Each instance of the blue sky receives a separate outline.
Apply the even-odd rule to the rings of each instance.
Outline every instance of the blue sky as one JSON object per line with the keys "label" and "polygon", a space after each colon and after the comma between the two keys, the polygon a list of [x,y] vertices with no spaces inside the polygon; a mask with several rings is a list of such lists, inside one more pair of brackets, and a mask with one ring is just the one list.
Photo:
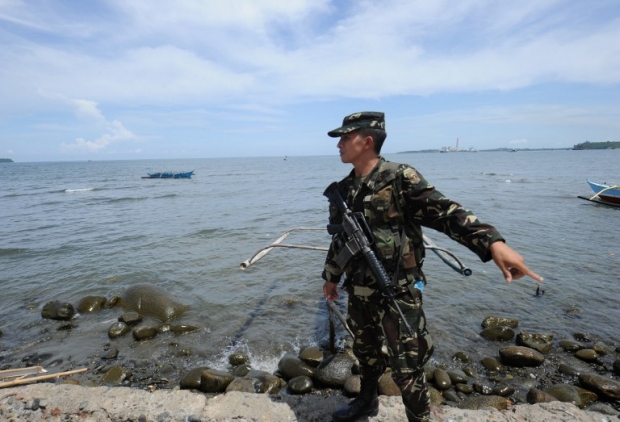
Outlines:
{"label": "blue sky", "polygon": [[620,3],[616,0],[569,1],[403,0],[368,1],[326,0],[188,0],[176,2],[136,0],[0,0],[0,156],[23,162],[44,161],[318,155],[336,154],[335,140],[325,134],[340,124],[344,115],[363,110],[385,111],[388,136],[383,153],[438,148],[459,142],[461,148],[562,148],[586,141],[620,141]]}

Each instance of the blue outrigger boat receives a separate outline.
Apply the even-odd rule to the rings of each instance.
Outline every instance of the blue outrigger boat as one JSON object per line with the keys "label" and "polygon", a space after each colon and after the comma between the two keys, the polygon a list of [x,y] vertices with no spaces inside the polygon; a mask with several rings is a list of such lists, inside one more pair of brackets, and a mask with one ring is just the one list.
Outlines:
{"label": "blue outrigger boat", "polygon": [[620,185],[611,185],[596,183],[591,181],[587,178],[587,182],[595,194],[591,197],[585,197],[579,196],[579,198],[584,199],[589,201],[612,206],[620,207]]}
{"label": "blue outrigger boat", "polygon": [[188,172],[164,172],[152,173],[148,173],[148,176],[142,176],[142,178],[146,178],[153,179],[155,178],[160,179],[171,179],[188,178],[192,178],[190,177],[194,174],[193,170]]}

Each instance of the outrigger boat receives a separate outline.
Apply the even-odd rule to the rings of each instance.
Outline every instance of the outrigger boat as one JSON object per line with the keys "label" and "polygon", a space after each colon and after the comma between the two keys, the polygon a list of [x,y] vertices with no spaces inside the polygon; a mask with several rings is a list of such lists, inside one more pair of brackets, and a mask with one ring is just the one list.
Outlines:
{"label": "outrigger boat", "polygon": [[587,182],[595,194],[590,197],[577,196],[582,199],[601,204],[615,206],[620,208],[620,185],[610,185],[597,183],[590,181],[592,180],[587,179]]}
{"label": "outrigger boat", "polygon": [[151,179],[154,178],[163,179],[167,179],[192,178],[190,177],[194,174],[193,170],[188,172],[166,172],[148,173],[148,176],[142,176],[142,178],[147,178]]}

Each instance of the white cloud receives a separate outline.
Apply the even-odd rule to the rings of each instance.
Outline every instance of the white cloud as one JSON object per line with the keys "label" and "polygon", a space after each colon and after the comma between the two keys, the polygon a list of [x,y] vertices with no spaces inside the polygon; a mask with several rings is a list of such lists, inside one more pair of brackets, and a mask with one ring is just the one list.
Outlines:
{"label": "white cloud", "polygon": [[72,143],[60,143],[61,150],[66,151],[93,152],[97,152],[105,149],[109,146],[114,143],[138,140],[138,137],[124,126],[120,121],[116,120],[108,121],[98,107],[97,103],[87,100],[72,99],[68,102],[75,107],[77,116],[84,117],[92,120],[106,132],[93,141],[88,141],[83,138],[78,138]]}

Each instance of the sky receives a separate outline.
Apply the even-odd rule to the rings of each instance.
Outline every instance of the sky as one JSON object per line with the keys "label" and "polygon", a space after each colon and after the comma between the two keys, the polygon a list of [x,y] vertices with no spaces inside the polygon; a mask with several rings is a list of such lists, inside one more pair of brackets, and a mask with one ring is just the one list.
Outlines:
{"label": "sky", "polygon": [[359,111],[385,111],[387,136],[382,153],[436,149],[457,144],[463,149],[526,148],[570,148],[579,142],[620,141],[620,3],[616,0],[523,0],[519,1],[463,0],[189,0],[167,1],[139,0],[0,0],[0,156],[20,162],[276,156],[337,155],[336,140],[327,136],[327,132],[341,125],[344,116]]}

